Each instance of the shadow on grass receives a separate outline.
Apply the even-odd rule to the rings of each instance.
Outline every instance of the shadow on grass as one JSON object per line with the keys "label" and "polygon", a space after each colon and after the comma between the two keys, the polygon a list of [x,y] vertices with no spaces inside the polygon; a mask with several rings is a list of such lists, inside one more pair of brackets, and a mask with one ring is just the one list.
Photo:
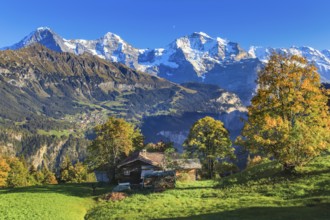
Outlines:
{"label": "shadow on grass", "polygon": [[179,187],[174,189],[179,190],[189,190],[204,189],[214,189],[217,187],[215,186],[192,186],[190,187]]}
{"label": "shadow on grass", "polygon": [[206,214],[187,216],[189,217],[167,218],[161,218],[164,219],[171,219],[194,220],[204,219],[213,220],[223,220],[221,219],[240,220],[240,219],[249,220],[263,219],[272,220],[280,220],[284,219],[297,220],[310,220],[315,219],[321,220],[326,219],[326,220],[330,219],[330,206],[329,202],[324,204],[318,204],[312,207],[308,206],[290,207],[256,207],[246,208],[228,211]]}
{"label": "shadow on grass", "polygon": [[[52,185],[34,186],[26,187],[12,188],[8,188],[0,189],[0,193],[8,194],[15,193],[55,193],[72,196],[81,197],[83,198],[86,197],[98,196],[111,191],[113,187],[113,186],[103,183],[105,184],[93,183],[69,183],[65,184]],[[93,192],[92,184],[96,184],[97,185],[94,195]]]}
{"label": "shadow on grass", "polygon": [[[217,188],[221,188],[234,186],[238,184],[243,185],[248,183],[252,185],[258,185],[261,183],[258,181],[263,181],[263,183],[274,184],[279,183],[285,181],[295,181],[299,179],[310,178],[321,175],[330,173],[330,169],[325,169],[313,170],[309,171],[297,172],[289,174],[284,172],[281,167],[272,162],[268,164],[261,164],[251,168],[224,178],[220,180],[216,187]],[[250,182],[254,182],[254,184]]]}

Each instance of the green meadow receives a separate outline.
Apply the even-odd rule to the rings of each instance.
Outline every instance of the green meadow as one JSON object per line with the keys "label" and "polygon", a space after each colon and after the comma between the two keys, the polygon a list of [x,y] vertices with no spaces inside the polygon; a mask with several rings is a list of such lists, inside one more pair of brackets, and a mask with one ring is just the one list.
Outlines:
{"label": "green meadow", "polygon": [[325,155],[317,158],[305,167],[298,169],[294,175],[285,175],[278,164],[271,162],[258,165],[217,181],[201,181],[182,183],[177,183],[177,188],[159,193],[154,193],[150,191],[128,191],[129,197],[121,201],[106,202],[98,198],[103,194],[111,191],[111,187],[98,187],[96,195],[92,195],[91,184],[76,184],[54,185],[0,190],[0,219],[108,219],[291,219],[330,219],[330,155]]}
{"label": "green meadow", "polygon": [[[74,220],[83,219],[87,211],[96,205],[94,198],[96,197],[92,193],[92,189],[91,184],[86,183],[84,184],[70,184],[56,185],[38,186],[8,189],[0,189],[0,219],[29,219],[33,220],[42,219],[55,219],[61,220],[70,219]],[[105,187],[98,187],[96,191],[96,195],[100,195],[109,191],[111,191],[111,187],[103,186]]]}

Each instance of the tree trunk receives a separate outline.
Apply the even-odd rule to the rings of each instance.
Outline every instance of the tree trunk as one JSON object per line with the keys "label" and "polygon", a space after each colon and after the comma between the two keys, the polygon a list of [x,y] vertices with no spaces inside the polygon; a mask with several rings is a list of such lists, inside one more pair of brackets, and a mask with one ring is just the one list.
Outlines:
{"label": "tree trunk", "polygon": [[212,171],[213,173],[212,168],[212,161],[209,157],[208,162],[208,166],[209,178],[212,179],[213,178],[213,174]]}
{"label": "tree trunk", "polygon": [[109,179],[109,183],[113,184],[117,184],[116,177],[116,175],[115,168],[110,168],[109,170],[108,177]]}

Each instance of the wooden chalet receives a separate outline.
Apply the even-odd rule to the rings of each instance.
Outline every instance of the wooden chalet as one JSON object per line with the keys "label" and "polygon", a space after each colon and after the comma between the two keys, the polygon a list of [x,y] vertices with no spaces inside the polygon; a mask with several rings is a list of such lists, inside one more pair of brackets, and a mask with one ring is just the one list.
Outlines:
{"label": "wooden chalet", "polygon": [[123,160],[117,167],[118,168],[117,173],[117,178],[119,182],[128,182],[132,184],[140,184],[146,174],[152,173],[156,171],[162,171],[165,169],[164,164],[164,153],[156,152],[152,152],[142,151],[140,152],[135,152],[130,156]]}
{"label": "wooden chalet", "polygon": [[201,162],[197,159],[183,159],[171,160],[171,164],[175,166],[166,166],[166,159],[164,153],[160,152],[148,152],[144,150],[142,151],[134,153],[119,163],[117,173],[117,179],[119,183],[123,183],[128,182],[131,184],[139,184],[144,183],[145,178],[148,177],[149,178],[153,176],[156,177],[167,175],[172,175],[170,171],[178,174],[175,175],[180,175],[183,173],[187,173],[191,177],[190,180],[195,180],[197,175],[197,170],[201,168]]}

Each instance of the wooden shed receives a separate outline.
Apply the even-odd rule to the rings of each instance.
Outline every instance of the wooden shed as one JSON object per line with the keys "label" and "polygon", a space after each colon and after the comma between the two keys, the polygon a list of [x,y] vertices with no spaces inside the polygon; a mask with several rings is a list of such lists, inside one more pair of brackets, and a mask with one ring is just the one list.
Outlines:
{"label": "wooden shed", "polygon": [[187,176],[189,180],[196,180],[198,176],[198,170],[202,168],[202,166],[199,159],[175,159],[177,160],[173,160],[173,166],[176,171],[176,177],[181,177],[184,175],[186,175]]}

